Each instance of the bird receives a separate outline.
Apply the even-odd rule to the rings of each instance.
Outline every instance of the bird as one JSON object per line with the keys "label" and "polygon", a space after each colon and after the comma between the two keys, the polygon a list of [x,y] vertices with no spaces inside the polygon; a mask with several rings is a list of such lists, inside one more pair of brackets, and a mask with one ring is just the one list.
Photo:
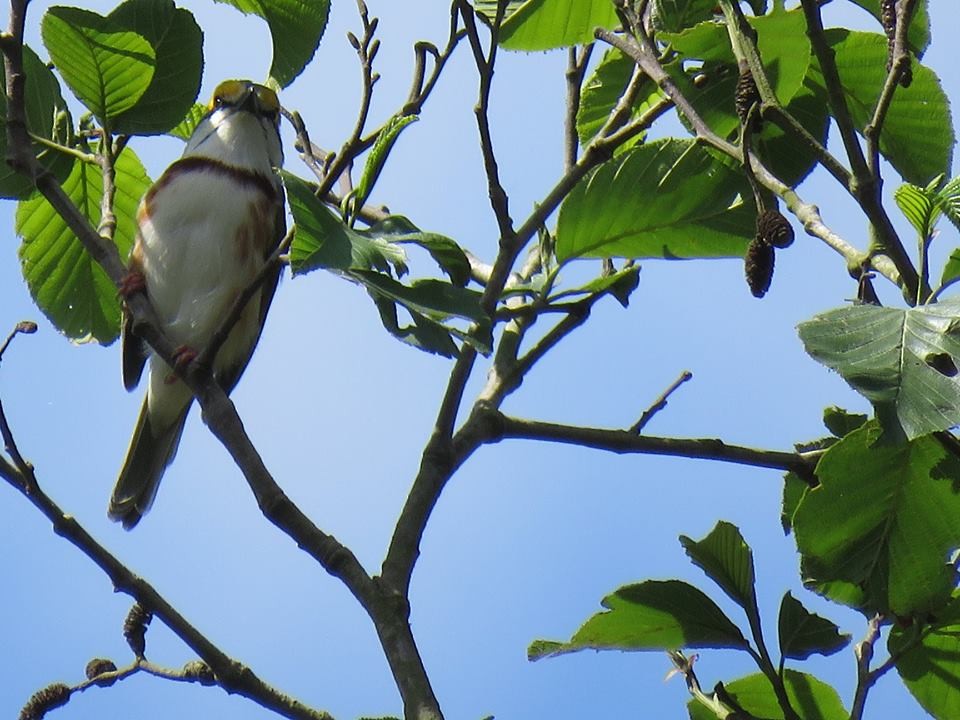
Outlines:
{"label": "bird", "polygon": [[[125,298],[144,291],[175,350],[175,366],[184,367],[202,350],[244,290],[253,283],[285,235],[284,194],[278,171],[284,161],[280,135],[280,103],[274,90],[248,80],[226,80],[217,86],[206,112],[193,131],[182,154],[144,194],[137,212],[137,232],[120,293]],[[151,506],[164,473],[175,456],[194,396],[170,366],[134,333],[132,316],[124,303],[121,333],[123,385],[129,392],[136,387],[149,360],[147,389],[125,458],[109,502],[108,516],[128,530],[134,528]],[[212,363],[213,377],[227,394],[234,388],[253,354],[280,277],[279,262],[249,300]]]}

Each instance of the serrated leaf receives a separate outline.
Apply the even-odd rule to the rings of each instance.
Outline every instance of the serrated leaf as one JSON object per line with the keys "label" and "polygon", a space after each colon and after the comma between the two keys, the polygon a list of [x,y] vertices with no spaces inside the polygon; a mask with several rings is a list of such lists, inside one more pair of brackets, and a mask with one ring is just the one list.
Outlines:
{"label": "serrated leaf", "polygon": [[837,438],[842,438],[851,432],[861,427],[866,423],[868,419],[867,415],[859,413],[852,413],[842,408],[835,406],[831,406],[824,409],[823,416],[823,422],[826,428]]}
{"label": "serrated leaf", "polygon": [[904,309],[865,305],[848,306],[823,313],[797,327],[808,354],[816,360],[836,371],[855,389],[872,402],[885,429],[895,434],[902,430],[911,439],[932,432],[949,428],[960,423],[960,377],[956,371],[960,364],[960,299],[951,298],[937,304]]}
{"label": "serrated leaf", "polygon": [[200,88],[203,67],[202,32],[190,11],[175,6],[173,0],[127,0],[108,16],[109,20],[144,37],[151,45],[155,54],[155,68],[149,85],[133,107],[114,118],[110,129],[117,133],[148,135],[167,132],[181,121],[194,103]]}
{"label": "serrated leaf", "polygon": [[899,445],[877,444],[877,425],[872,422],[846,436],[824,454],[815,471],[821,485],[805,494],[793,517],[794,531],[801,556],[806,583],[817,585],[837,582],[862,589],[863,595],[859,600],[872,610],[904,617],[937,610],[947,601],[955,581],[954,572],[947,564],[948,554],[960,544],[960,463],[934,436],[927,436]]}
{"label": "serrated leaf", "polygon": [[[913,62],[913,83],[907,88],[898,88],[886,116],[880,138],[880,151],[906,181],[922,185],[949,168],[955,139],[949,103],[936,74],[918,62]],[[883,35],[834,28],[826,31],[825,36],[835,55],[836,65],[854,124],[863,129],[871,120],[876,103],[886,78],[887,41]]]}
{"label": "serrated leaf", "polygon": [[[26,76],[25,99],[25,112],[29,131],[35,135],[63,144],[68,144],[71,121],[68,109],[61,94],[58,80],[30,47],[24,45],[23,52],[24,71]],[[19,199],[28,197],[35,189],[32,181],[14,170],[4,161],[0,166],[0,198]],[[62,182],[70,172],[73,164],[72,156],[35,144],[34,151],[40,164]],[[6,123],[7,115],[6,94],[0,92],[0,157],[6,157],[8,145]],[[0,62],[0,81],[5,82],[4,67]]]}
{"label": "serrated leaf", "polygon": [[[784,673],[783,680],[791,705],[803,720],[845,720],[849,717],[836,690],[814,676],[788,669]],[[725,689],[750,717],[768,720],[783,720],[784,714],[769,679],[762,674],[758,673],[724,684]],[[688,709],[691,720],[716,720],[716,714],[696,700],[689,700]]]}
{"label": "serrated leaf", "polygon": [[700,541],[695,541],[685,535],[680,535],[680,541],[691,561],[700,568],[723,589],[726,594],[750,614],[756,614],[756,598],[754,566],[752,552],[736,526],[726,521],[719,521],[711,532]]}
{"label": "serrated leaf", "polygon": [[180,121],[168,131],[168,134],[185,141],[189,139],[199,123],[207,113],[207,106],[195,102]]}
{"label": "serrated leaf", "polygon": [[124,27],[110,18],[79,8],[55,6],[49,8],[42,21],[41,30],[43,41],[58,71],[79,100],[103,122],[133,108],[152,82],[156,60],[154,49],[142,35]]}
{"label": "serrated leaf", "polygon": [[605,598],[602,603],[606,610],[591,617],[567,643],[551,643],[540,641],[531,645],[528,655],[536,650],[546,653],[529,657],[533,660],[587,649],[632,651],[645,650],[674,650],[682,648],[745,648],[748,644],[740,631],[715,603],[695,587],[677,580],[659,581],[649,580],[638,584],[624,586]]}
{"label": "serrated leaf", "polygon": [[785,658],[804,660],[814,654],[829,656],[846,647],[850,641],[850,635],[841,633],[836,624],[820,616],[810,612],[789,591],[783,596],[780,608],[778,624],[780,650]]}
{"label": "serrated leaf", "polygon": [[905,183],[895,191],[894,196],[897,206],[917,232],[920,238],[925,239],[930,238],[934,226],[940,214],[936,194],[910,183]]}
{"label": "serrated leaf", "polygon": [[[16,216],[16,232],[23,240],[19,252],[23,274],[35,302],[60,331],[73,341],[82,342],[93,340],[103,344],[110,344],[119,335],[120,307],[116,288],[99,265],[91,258],[60,216],[44,198],[38,194],[18,204]],[[117,220],[115,238],[121,257],[125,258],[131,249],[136,231],[136,213],[140,198],[151,183],[137,156],[127,147],[116,160],[116,193],[114,209]],[[102,175],[98,165],[77,161],[63,185],[64,190],[95,228],[99,223],[102,192]]]}
{"label": "serrated leaf", "polygon": [[734,204],[742,182],[739,176],[692,141],[668,138],[639,146],[597,168],[574,188],[563,203],[558,220],[556,254],[560,262],[579,257],[680,258],[742,256],[750,237],[754,234],[754,214],[750,206]]}
{"label": "serrated leaf", "polygon": [[[960,593],[955,592],[953,601],[933,622],[922,628],[893,626],[888,639],[888,649],[892,656],[902,653],[895,666],[904,683],[916,699],[933,717],[945,720],[960,717],[960,616]],[[915,644],[915,634],[921,632],[919,644]]]}
{"label": "serrated leaf", "polygon": [[539,51],[571,46],[594,41],[594,28],[601,27],[612,29],[619,24],[613,5],[607,0],[580,0],[573,2],[566,0],[527,0],[501,24],[499,44],[507,50]]}
{"label": "serrated leaf", "polygon": [[351,196],[351,200],[357,208],[365,204],[382,170],[384,164],[394,144],[403,130],[410,124],[418,120],[417,115],[394,115],[387,122],[377,138],[366,159],[360,180]]}
{"label": "serrated leaf", "polygon": [[232,6],[245,14],[253,14],[265,20],[270,30],[273,46],[273,59],[269,75],[272,82],[281,88],[289,86],[312,59],[327,26],[330,4],[330,0],[215,0],[218,2]]}
{"label": "serrated leaf", "polygon": [[459,286],[465,286],[470,278],[470,263],[465,253],[455,241],[441,234],[422,231],[407,218],[400,215],[392,215],[374,224],[367,232],[372,236],[382,238],[396,244],[412,244],[424,248],[450,278],[451,282]]}

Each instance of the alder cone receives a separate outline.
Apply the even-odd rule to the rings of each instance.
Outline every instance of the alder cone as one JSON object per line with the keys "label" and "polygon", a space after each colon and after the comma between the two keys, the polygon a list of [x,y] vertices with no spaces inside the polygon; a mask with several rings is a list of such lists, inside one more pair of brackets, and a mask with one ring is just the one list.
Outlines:
{"label": "alder cone", "polygon": [[753,297],[762,298],[769,289],[772,280],[774,269],[774,248],[768,244],[759,237],[755,237],[748,246],[745,256],[745,276]]}
{"label": "alder cone", "polygon": [[756,228],[758,237],[773,247],[782,249],[790,246],[794,240],[794,232],[788,220],[778,210],[765,210],[756,218]]}
{"label": "alder cone", "polygon": [[[749,69],[745,67],[740,74],[736,88],[735,95],[735,105],[737,114],[741,124],[746,124],[751,107],[756,103],[761,101],[759,91],[755,81]],[[761,126],[761,121],[759,115],[756,115],[751,129],[755,131],[759,131]]]}

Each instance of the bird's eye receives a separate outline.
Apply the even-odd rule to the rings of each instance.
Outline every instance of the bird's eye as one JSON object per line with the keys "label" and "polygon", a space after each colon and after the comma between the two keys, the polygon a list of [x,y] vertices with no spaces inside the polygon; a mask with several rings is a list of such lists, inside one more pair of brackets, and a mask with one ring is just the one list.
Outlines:
{"label": "bird's eye", "polygon": [[223,97],[219,95],[216,95],[213,100],[213,103],[215,107],[219,107],[223,106],[225,101]]}

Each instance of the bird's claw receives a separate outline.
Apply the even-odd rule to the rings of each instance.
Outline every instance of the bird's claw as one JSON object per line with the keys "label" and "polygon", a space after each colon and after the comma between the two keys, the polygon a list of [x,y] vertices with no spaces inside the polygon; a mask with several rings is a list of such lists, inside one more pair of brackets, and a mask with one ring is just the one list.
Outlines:
{"label": "bird's claw", "polygon": [[137,270],[131,270],[122,278],[118,290],[119,297],[127,298],[137,293],[146,291],[146,279],[144,274]]}
{"label": "bird's claw", "polygon": [[171,373],[165,380],[165,384],[173,384],[179,379],[177,374],[182,374],[190,364],[198,355],[197,351],[187,346],[183,345],[174,350],[173,355],[174,368],[177,373]]}

